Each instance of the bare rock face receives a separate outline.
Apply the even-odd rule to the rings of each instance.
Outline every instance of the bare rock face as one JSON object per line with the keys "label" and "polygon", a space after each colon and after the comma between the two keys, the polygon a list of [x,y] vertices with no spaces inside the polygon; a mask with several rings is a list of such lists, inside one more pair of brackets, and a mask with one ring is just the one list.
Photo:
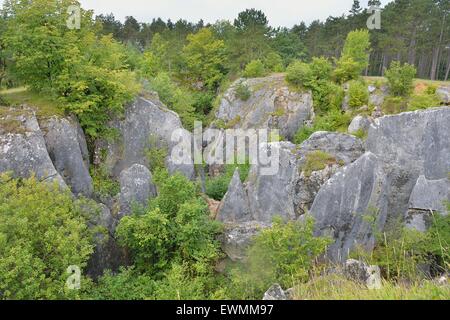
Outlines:
{"label": "bare rock face", "polygon": [[371,120],[367,117],[362,116],[358,114],[352,121],[348,129],[349,134],[354,134],[362,131],[363,132],[367,132],[369,129],[371,124]]}
{"label": "bare rock face", "polygon": [[156,197],[157,194],[156,189],[152,181],[152,176],[149,170],[145,166],[136,164],[125,170],[120,175],[120,182],[121,190],[119,198],[120,198],[120,216],[131,214],[133,204],[143,206],[147,205],[149,199]]}
{"label": "bare rock face", "polygon": [[[329,247],[329,255],[331,259],[339,261],[345,260],[349,253],[356,245],[371,250],[374,244],[373,232],[383,230],[392,222],[404,217],[410,206],[410,199],[420,175],[427,180],[439,180],[447,178],[450,161],[450,108],[446,107],[426,110],[421,112],[412,112],[376,119],[370,128],[366,146],[368,152],[355,162],[342,169],[321,188],[311,209],[311,213],[316,219],[316,235],[330,235],[337,241]],[[445,188],[442,183],[431,183],[438,189]],[[413,197],[413,203],[418,198]]]}
{"label": "bare rock face", "polygon": [[[291,92],[285,82],[283,75],[273,75],[265,78],[249,79],[246,80],[242,79],[236,81],[224,95],[217,113],[216,117],[231,127],[242,129],[262,129],[266,128],[279,129],[282,136],[289,140],[292,140],[298,129],[302,127],[306,121],[314,118],[313,102],[311,93],[301,93]],[[251,93],[250,97],[245,101],[241,100],[236,94],[236,89],[239,84],[247,86]]]}
{"label": "bare rock face", "polygon": [[237,224],[229,223],[225,223],[225,229],[221,237],[222,249],[226,254],[232,261],[241,261],[246,259],[247,249],[251,244],[253,238],[257,235],[264,229],[270,227],[270,224],[261,223],[257,221],[250,221]]}
{"label": "bare rock face", "polygon": [[436,94],[440,97],[442,102],[445,104],[449,105],[450,103],[450,86],[442,86],[436,90]]}
{"label": "bare rock face", "polygon": [[41,122],[41,126],[44,133],[44,137],[47,149],[50,156],[56,169],[75,195],[83,195],[87,197],[91,196],[93,192],[93,188],[92,179],[89,173],[89,157],[85,138],[82,130],[78,122],[75,118],[63,118],[53,117]]}
{"label": "bare rock face", "polygon": [[348,259],[345,263],[343,272],[345,277],[349,280],[365,285],[371,289],[381,289],[381,281],[380,268],[377,266],[370,266],[360,261],[352,259]]}
{"label": "bare rock face", "polygon": [[279,301],[288,300],[288,298],[285,292],[281,287],[279,284],[274,284],[264,295],[263,300],[266,301]]}
{"label": "bare rock face", "polygon": [[[183,128],[179,116],[175,113],[164,106],[158,99],[154,98],[150,100],[140,97],[126,108],[124,120],[111,123],[111,126],[117,129],[120,133],[120,138],[114,143],[98,142],[97,153],[101,153],[101,150],[106,151],[106,159],[101,160],[112,172],[114,176],[118,177],[123,170],[128,168],[135,164],[140,164],[149,167],[149,163],[146,153],[151,149],[157,148],[163,150],[167,153],[166,165],[171,173],[179,172],[191,180],[195,173],[193,161],[190,153],[182,156],[181,164],[175,163],[171,157],[172,153],[182,140],[192,142],[192,134]],[[173,136],[174,133],[179,135]]]}
{"label": "bare rock face", "polygon": [[240,222],[247,221],[251,220],[251,214],[250,210],[249,201],[245,190],[240,178],[239,169],[237,168],[230,183],[228,190],[219,208],[218,213],[217,220],[224,222],[231,223],[235,223]]}
{"label": "bare rock face", "polygon": [[11,109],[9,115],[0,118],[0,173],[7,172],[11,172],[14,177],[29,177],[34,173],[39,180],[48,182],[55,181],[63,188],[67,188],[67,184],[55,168],[49,155],[46,146],[44,137],[33,111],[28,109],[19,111]]}
{"label": "bare rock face", "polygon": [[447,178],[439,180],[428,180],[423,176],[420,175],[410,197],[408,211],[406,217],[407,227],[420,231],[425,232],[431,223],[433,214],[440,214],[445,215],[449,213],[444,202],[450,201],[450,182]]}

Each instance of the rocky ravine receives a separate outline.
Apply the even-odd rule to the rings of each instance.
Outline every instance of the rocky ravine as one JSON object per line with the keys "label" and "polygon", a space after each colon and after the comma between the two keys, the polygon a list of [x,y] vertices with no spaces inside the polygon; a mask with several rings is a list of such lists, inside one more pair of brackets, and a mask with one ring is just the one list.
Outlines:
{"label": "rocky ravine", "polygon": [[[98,201],[100,205],[99,214],[92,214],[91,225],[105,227],[106,233],[98,234],[96,250],[89,264],[88,273],[94,277],[100,275],[106,268],[116,270],[119,266],[127,263],[126,254],[116,245],[114,237],[115,229],[120,218],[131,213],[131,207],[134,203],[144,205],[157,194],[145,153],[149,148],[156,147],[167,148],[167,155],[166,163],[171,173],[180,172],[190,179],[194,177],[194,164],[177,165],[171,162],[170,152],[176,144],[172,142],[172,133],[177,130],[183,134],[187,140],[191,139],[191,133],[183,129],[178,115],[166,108],[156,96],[148,98],[137,98],[135,102],[126,107],[125,118],[109,124],[117,130],[119,137],[113,142],[100,140],[96,142],[96,149],[93,157],[96,165],[103,165],[120,184],[120,193],[112,198],[99,198],[94,194],[93,181],[89,173],[90,160],[86,140],[78,121],[73,117],[65,117],[37,118],[32,108],[28,107],[16,108],[8,108],[2,107],[0,119],[0,173],[11,172],[14,177],[28,177],[33,174],[41,181],[56,182],[64,189],[69,189],[76,196],[84,196]],[[158,145],[151,145],[153,140]]]}
{"label": "rocky ravine", "polygon": [[[363,141],[351,135],[341,133],[317,132],[302,144],[297,146],[289,142],[272,143],[280,151],[280,170],[276,176],[262,176],[257,165],[253,166],[245,183],[240,182],[239,171],[235,172],[228,191],[219,207],[217,218],[225,224],[226,229],[222,237],[224,250],[232,260],[244,259],[244,249],[261,229],[269,226],[276,215],[288,220],[302,219],[308,214],[316,218],[316,235],[328,235],[336,240],[329,250],[329,258],[343,262],[354,245],[361,245],[370,250],[374,244],[373,225],[383,230],[399,217],[406,225],[419,230],[426,230],[431,212],[444,213],[443,200],[449,200],[450,144],[450,106],[428,110],[378,118],[362,125],[355,123],[355,127],[363,126],[369,130],[367,141]],[[0,172],[11,171],[15,177],[26,177],[34,173],[41,181],[56,181],[64,188],[69,188],[75,196],[82,195],[100,202],[101,211],[90,223],[106,227],[107,233],[97,235],[97,247],[89,265],[89,274],[97,276],[106,268],[115,269],[127,262],[126,255],[115,243],[114,232],[120,218],[130,213],[132,203],[144,204],[157,195],[146,154],[150,148],[166,148],[169,156],[174,146],[170,135],[178,129],[187,140],[192,139],[191,133],[183,129],[178,115],[169,110],[155,97],[139,98],[127,107],[123,119],[119,119],[110,124],[119,134],[115,141],[96,141],[94,154],[89,157],[84,135],[76,119],[72,117],[37,119],[31,108],[1,110],[0,123]],[[234,86],[226,93],[216,117],[237,128],[278,128],[284,137],[291,138],[298,129],[313,119],[314,113],[310,93],[291,93],[279,75],[266,78],[246,80],[253,89],[249,100],[242,101],[235,97]],[[94,195],[92,179],[89,174],[90,159],[95,166],[103,165],[120,184],[120,194],[109,199],[99,199]],[[177,166],[167,157],[166,164],[171,173],[180,172],[191,179],[195,176],[194,163]],[[328,155],[327,161],[319,169],[309,170],[308,165],[309,157],[319,151]]]}
{"label": "rocky ravine", "polygon": [[[330,247],[328,254],[333,261],[345,261],[350,251],[357,245],[370,250],[374,247],[374,225],[379,230],[383,230],[399,219],[411,227],[424,231],[432,212],[446,214],[443,202],[450,199],[450,184],[449,180],[450,166],[450,107],[441,107],[419,112],[412,112],[376,119],[370,127],[366,143],[352,136],[334,133],[318,132],[298,147],[287,143],[279,143],[275,146],[281,149],[281,166],[279,176],[259,176],[257,166],[253,167],[245,184],[240,184],[236,173],[219,211],[219,218],[228,226],[224,239],[224,249],[232,259],[242,259],[244,250],[257,230],[270,224],[272,218],[277,215],[287,220],[302,219],[307,211],[316,221],[316,235],[332,237],[335,241]],[[306,175],[302,166],[308,153],[315,150],[326,151],[338,161],[326,165],[323,170]]]}

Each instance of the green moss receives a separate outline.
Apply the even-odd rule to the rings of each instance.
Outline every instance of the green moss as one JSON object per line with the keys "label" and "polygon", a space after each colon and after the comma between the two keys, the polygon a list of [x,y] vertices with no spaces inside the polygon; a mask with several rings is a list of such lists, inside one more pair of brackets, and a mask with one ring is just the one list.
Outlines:
{"label": "green moss", "polygon": [[332,165],[338,163],[335,157],[325,152],[321,151],[313,151],[315,152],[308,153],[306,157],[306,161],[301,169],[304,173],[306,177],[310,177],[313,172],[324,170],[327,166]]}
{"label": "green moss", "polygon": [[231,120],[226,124],[226,128],[230,129],[235,127],[235,126],[241,122],[241,118],[239,115],[235,117],[235,118]]}

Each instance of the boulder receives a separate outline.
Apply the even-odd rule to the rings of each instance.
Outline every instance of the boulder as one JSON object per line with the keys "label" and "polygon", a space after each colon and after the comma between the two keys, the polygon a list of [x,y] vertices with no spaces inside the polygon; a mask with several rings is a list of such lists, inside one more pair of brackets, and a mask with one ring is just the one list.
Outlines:
{"label": "boulder", "polygon": [[103,141],[97,141],[96,153],[99,159],[102,153],[106,153],[106,157],[97,161],[103,163],[106,167],[110,169],[113,176],[118,177],[123,170],[128,168],[135,164],[140,164],[149,167],[149,162],[146,154],[149,150],[154,148],[163,149],[167,152],[166,164],[171,174],[179,172],[188,178],[193,180],[195,173],[194,166],[189,146],[189,152],[182,155],[180,161],[175,161],[175,156],[179,156],[177,150],[180,145],[180,141],[184,141],[183,145],[190,144],[192,140],[192,134],[183,128],[179,116],[174,112],[168,109],[155,97],[148,99],[139,96],[132,104],[126,106],[124,120],[117,120],[109,124],[118,131],[120,137],[115,143],[110,143]]}
{"label": "boulder", "polygon": [[[328,247],[328,257],[333,261],[345,261],[350,251],[357,245],[369,250],[373,249],[375,240],[373,226],[381,230],[384,226],[387,218],[387,201],[386,196],[388,187],[382,163],[376,155],[368,152],[355,162],[339,170],[319,191],[309,212],[315,219],[315,236],[327,236],[332,238],[336,241]],[[374,225],[366,218],[368,215],[371,219]]]}
{"label": "boulder", "polygon": [[10,109],[6,116],[0,117],[0,173],[7,172],[11,172],[14,177],[30,177],[33,173],[39,180],[51,182],[55,181],[63,188],[67,188],[67,185],[55,168],[48,153],[46,146],[44,137],[33,111],[28,109],[18,111]]}
{"label": "boulder", "polygon": [[225,224],[225,229],[221,237],[222,249],[226,254],[232,261],[240,261],[246,259],[246,252],[251,243],[252,240],[262,229],[270,227],[270,224],[266,224],[255,221],[250,221],[237,224],[231,224],[229,223]]}
{"label": "boulder", "polygon": [[450,86],[440,86],[436,91],[436,93],[440,98],[443,103],[448,105],[449,103],[450,105]]}
{"label": "boulder", "polygon": [[448,211],[445,202],[450,201],[450,183],[448,179],[434,180],[427,180],[423,175],[419,177],[410,197],[408,211],[406,217],[407,227],[423,232],[427,230],[432,221],[431,215],[436,213],[439,214],[448,214]]}
{"label": "boulder", "polygon": [[[296,133],[304,124],[307,121],[314,118],[314,114],[312,96],[310,92],[299,93],[291,91],[285,82],[284,75],[273,75],[264,78],[250,79],[240,79],[235,82],[224,95],[216,115],[217,119],[223,122],[229,127],[243,129],[279,129],[282,136],[289,140],[293,139]],[[236,94],[236,89],[239,84],[247,86],[251,92],[250,98],[245,101],[241,100]]]}
{"label": "boulder", "polygon": [[371,122],[369,118],[364,116],[358,115],[352,121],[348,129],[349,134],[354,134],[362,131],[363,132],[367,132],[369,129]]}
{"label": "boulder", "polygon": [[361,261],[350,259],[345,262],[344,269],[344,275],[348,280],[356,282],[365,285],[370,289],[381,289],[381,274],[379,266],[370,266]]}
{"label": "boulder", "polygon": [[75,118],[65,118],[53,117],[49,119],[41,121],[41,125],[47,149],[50,156],[56,169],[75,195],[83,195],[87,197],[91,196],[93,192],[93,188],[92,179],[89,173],[89,157],[87,151],[87,144],[82,130],[78,122]]}
{"label": "boulder", "polygon": [[279,301],[288,300],[287,296],[285,292],[281,287],[279,284],[274,284],[269,290],[265,292],[263,299],[265,301]]}
{"label": "boulder", "polygon": [[146,206],[149,200],[157,195],[156,188],[152,181],[152,176],[149,170],[143,165],[136,164],[123,171],[120,175],[120,185],[121,189],[119,197],[120,205],[120,214],[121,216],[130,214],[132,210],[133,205]]}
{"label": "boulder", "polygon": [[336,241],[329,247],[329,256],[332,260],[343,261],[356,245],[371,250],[374,244],[374,230],[383,231],[394,222],[404,218],[405,212],[408,212],[411,195],[419,177],[423,175],[426,180],[439,180],[447,178],[450,161],[450,131],[447,124],[450,123],[450,108],[444,107],[417,112],[411,112],[376,119],[370,127],[366,147],[368,152],[355,162],[342,169],[321,188],[311,208],[311,213],[316,219],[316,235],[331,235]]}
{"label": "boulder", "polygon": [[219,207],[217,219],[220,221],[230,223],[236,223],[246,221],[250,221],[252,218],[249,205],[249,200],[241,180],[238,167],[235,172],[229,186],[228,190],[223,199]]}
{"label": "boulder", "polygon": [[320,151],[325,152],[334,156],[338,162],[344,162],[344,164],[349,164],[355,161],[363,154],[365,149],[363,142],[359,139],[352,135],[340,133],[320,131],[312,134],[309,139],[302,143],[298,150],[301,157],[312,151]]}

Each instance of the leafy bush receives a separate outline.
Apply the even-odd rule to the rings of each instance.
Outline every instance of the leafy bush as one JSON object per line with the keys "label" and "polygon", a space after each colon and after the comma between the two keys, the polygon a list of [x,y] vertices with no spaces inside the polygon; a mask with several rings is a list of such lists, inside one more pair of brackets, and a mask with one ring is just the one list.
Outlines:
{"label": "leafy bush", "polygon": [[423,233],[415,230],[411,230],[403,227],[401,223],[396,224],[386,232],[381,234],[377,231],[377,245],[372,254],[362,253],[355,253],[360,255],[370,263],[378,265],[382,270],[384,277],[388,280],[411,279],[413,280],[419,277],[418,271],[419,265],[428,264],[432,266],[432,271],[439,275],[448,270],[450,263],[450,217],[434,214],[431,220],[431,226],[427,232]]}
{"label": "leafy bush", "polygon": [[209,266],[219,257],[219,245],[215,238],[220,229],[220,225],[216,222],[209,219],[209,212],[206,203],[196,195],[196,189],[193,183],[180,174],[169,177],[166,172],[157,178],[159,196],[151,202],[147,213],[125,217],[121,220],[117,230],[117,236],[120,242],[131,250],[137,270],[146,272],[155,276],[160,275],[175,262],[186,263],[190,266],[191,272],[198,273]]}
{"label": "leafy bush", "polygon": [[236,97],[243,101],[247,101],[251,96],[251,91],[248,86],[245,83],[241,82],[236,86],[235,91]]}
{"label": "leafy bush", "polygon": [[262,77],[266,75],[266,70],[262,61],[260,60],[252,60],[251,62],[246,65],[244,72],[244,77],[249,78],[255,78]]}
{"label": "leafy bush", "polygon": [[149,138],[149,145],[145,153],[148,163],[150,170],[154,173],[158,171],[166,168],[166,161],[168,154],[168,147],[165,141],[159,140],[157,136],[151,135]]}
{"label": "leafy bush", "polygon": [[345,42],[341,57],[336,63],[335,78],[339,83],[343,83],[349,80],[357,79],[368,66],[369,62],[370,35],[368,30],[355,30],[348,34]]}
{"label": "leafy bush", "polygon": [[385,98],[385,99],[382,106],[383,112],[386,114],[395,114],[407,111],[407,100],[403,97],[399,96],[401,97],[389,97]]}
{"label": "leafy bush", "polygon": [[407,64],[401,65],[400,61],[392,61],[390,68],[386,71],[385,75],[388,80],[390,91],[392,95],[406,96],[410,94],[412,89],[414,77],[416,76],[416,69],[413,65]]}
{"label": "leafy bush", "polygon": [[274,52],[271,52],[265,57],[264,62],[265,69],[270,71],[273,72],[283,72],[284,70],[283,61],[282,57],[278,54]]}
{"label": "leafy bush", "polygon": [[105,166],[100,165],[99,167],[92,167],[90,170],[90,174],[92,178],[93,182],[93,186],[95,194],[101,197],[112,197],[117,195],[120,191],[120,186],[119,182],[113,179],[108,172]]}
{"label": "leafy bush", "polygon": [[[6,175],[0,175],[0,290],[2,299],[57,299],[76,298],[79,293],[75,290],[68,290],[65,285],[70,274],[66,273],[69,266],[76,265],[82,270],[86,265],[89,257],[93,250],[91,243],[92,234],[86,225],[89,218],[86,212],[87,207],[91,209],[91,204],[84,201],[74,201],[70,191],[62,191],[58,185],[39,182],[36,178],[15,180]],[[82,276],[82,287],[87,280]]]}
{"label": "leafy bush", "polygon": [[408,110],[412,111],[425,109],[433,107],[436,107],[440,105],[440,98],[435,94],[420,94],[418,95],[412,95],[408,103]]}
{"label": "leafy bush", "polygon": [[338,60],[336,64],[336,68],[334,71],[334,77],[337,82],[341,84],[353,79],[357,79],[361,74],[360,66],[359,65],[353,58],[349,57],[343,57]]}
{"label": "leafy bush", "polygon": [[155,78],[150,81],[150,89],[158,93],[160,100],[169,108],[176,112],[180,117],[185,128],[189,129],[193,129],[195,117],[194,101],[192,95],[175,84],[167,73],[161,71]]}
{"label": "leafy bush", "polygon": [[348,126],[350,125],[352,118],[349,113],[343,113],[338,110],[332,110],[332,111],[322,116],[316,118],[312,127],[305,126],[299,129],[294,138],[294,143],[300,144],[309,138],[314,132],[319,131],[328,131],[332,132],[336,131],[347,132]]}
{"label": "leafy bush", "polygon": [[289,288],[296,283],[302,282],[308,279],[308,272],[313,267],[315,259],[325,252],[326,248],[330,241],[325,238],[314,237],[313,233],[314,225],[313,219],[307,218],[304,222],[294,221],[285,223],[280,219],[275,219],[274,223],[272,227],[264,230],[254,238],[253,242],[248,251],[247,256],[247,260],[243,265],[239,266],[231,272],[230,294],[233,299],[260,299],[266,289],[275,283],[279,283],[282,287]]}
{"label": "leafy bush", "polygon": [[244,165],[227,165],[226,168],[225,173],[217,177],[213,178],[208,178],[206,182],[206,194],[211,198],[218,201],[222,200],[228,190],[228,188],[236,168],[237,167],[239,168],[240,176],[242,182],[246,181],[250,168],[249,164]]}
{"label": "leafy bush", "polygon": [[369,93],[367,87],[364,82],[358,81],[352,81],[349,85],[349,92],[348,90],[349,98],[349,105],[351,108],[355,108],[360,107],[364,105],[367,105],[369,101]]}
{"label": "leafy bush", "polygon": [[314,105],[317,111],[322,114],[336,108],[340,108],[344,95],[342,88],[330,81],[332,72],[332,64],[325,58],[313,58],[313,61],[309,64],[298,61],[291,64],[287,69],[286,81],[295,86],[311,90],[313,94]]}

